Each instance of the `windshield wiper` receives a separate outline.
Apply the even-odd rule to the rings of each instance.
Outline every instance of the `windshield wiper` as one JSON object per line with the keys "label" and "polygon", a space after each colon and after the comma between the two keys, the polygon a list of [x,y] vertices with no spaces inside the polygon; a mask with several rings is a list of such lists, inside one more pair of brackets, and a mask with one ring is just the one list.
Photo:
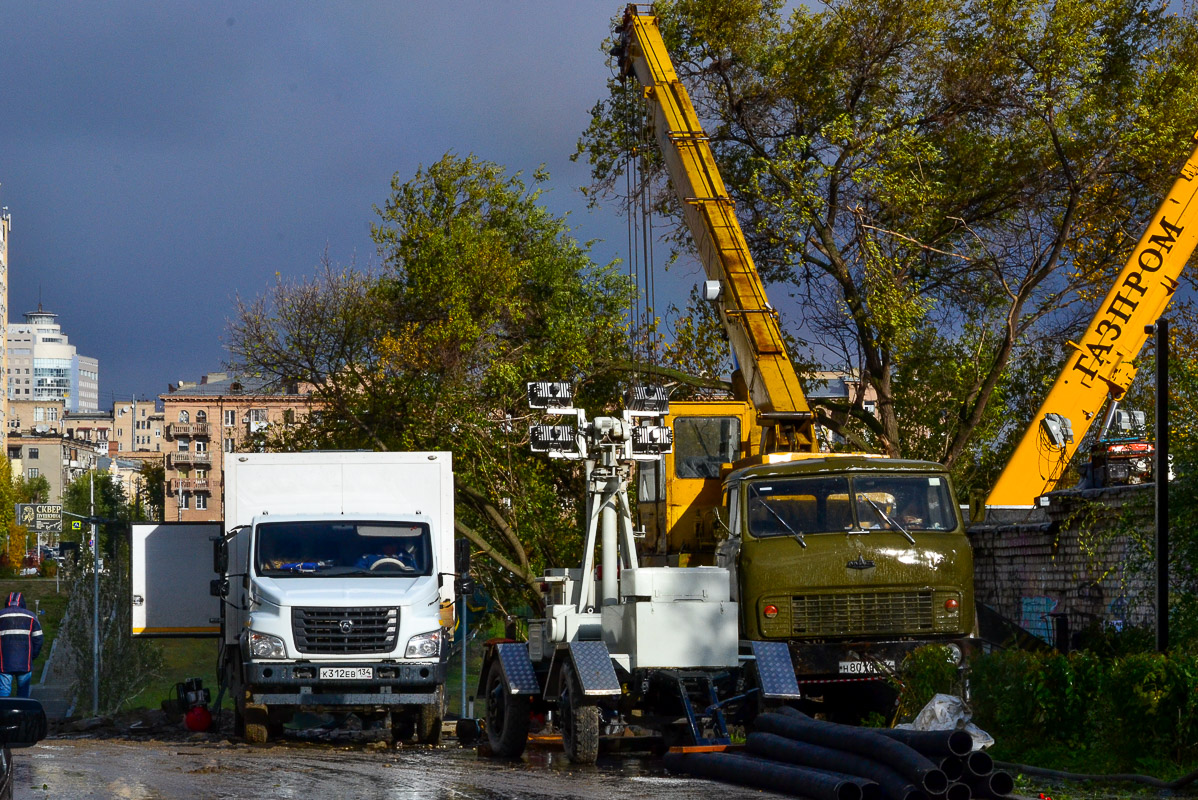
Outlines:
{"label": "windshield wiper", "polygon": [[754,495],[759,501],[761,505],[792,535],[801,546],[805,548],[807,546],[803,535],[792,528],[772,507],[761,495],[758,489],[752,484],[749,485],[752,490]]}
{"label": "windshield wiper", "polygon": [[888,515],[872,498],[863,495],[864,498],[884,520],[894,527],[898,529],[909,542],[912,545],[916,544],[916,540],[899,522]]}

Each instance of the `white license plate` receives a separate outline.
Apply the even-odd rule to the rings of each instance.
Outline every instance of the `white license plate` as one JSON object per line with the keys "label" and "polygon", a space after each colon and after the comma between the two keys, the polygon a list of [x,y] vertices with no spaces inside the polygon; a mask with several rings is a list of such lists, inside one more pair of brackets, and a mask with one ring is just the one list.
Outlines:
{"label": "white license plate", "polygon": [[322,680],[368,680],[373,678],[373,667],[321,667],[319,671],[319,678]]}
{"label": "white license plate", "polygon": [[843,661],[839,662],[839,670],[840,674],[866,674],[870,675],[883,674],[887,671],[894,671],[896,667],[896,661],[887,659],[882,663],[884,667],[873,661]]}

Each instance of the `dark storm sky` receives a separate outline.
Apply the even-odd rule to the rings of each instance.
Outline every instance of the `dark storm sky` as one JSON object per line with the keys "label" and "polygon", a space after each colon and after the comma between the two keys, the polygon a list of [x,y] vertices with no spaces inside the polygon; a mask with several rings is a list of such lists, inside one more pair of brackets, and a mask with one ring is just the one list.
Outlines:
{"label": "dark storm sky", "polygon": [[478,156],[530,174],[542,162],[553,176],[547,205],[569,217],[579,239],[603,238],[593,254],[602,263],[621,256],[627,229],[612,207],[589,213],[577,188],[587,181],[585,167],[568,160],[609,75],[601,47],[619,2],[445,0],[420,3],[114,2],[5,3],[0,14],[0,203],[11,212],[9,319],[16,322],[39,302],[55,313],[80,353],[100,358],[102,409],[116,396],[157,395],[170,383],[219,369],[226,356],[221,343],[234,295],[259,296],[275,277],[310,275],[326,249],[336,263],[374,263],[369,226],[395,172],[405,179],[449,151]]}

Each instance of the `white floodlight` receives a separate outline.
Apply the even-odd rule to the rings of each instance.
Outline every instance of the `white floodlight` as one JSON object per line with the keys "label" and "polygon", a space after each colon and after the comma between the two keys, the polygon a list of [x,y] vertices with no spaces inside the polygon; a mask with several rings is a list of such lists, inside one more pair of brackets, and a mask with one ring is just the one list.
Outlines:
{"label": "white floodlight", "polygon": [[632,417],[657,416],[663,416],[669,413],[669,391],[662,385],[642,385],[631,387],[625,394],[625,407]]}
{"label": "white floodlight", "polygon": [[574,426],[567,425],[532,425],[529,430],[531,451],[536,452],[563,453],[578,453],[578,443]]}
{"label": "white floodlight", "polygon": [[543,381],[539,382],[528,382],[527,387],[528,401],[530,409],[543,409],[551,413],[567,413],[572,411],[573,396],[572,383],[565,381]]}
{"label": "white floodlight", "polygon": [[667,426],[659,425],[642,425],[632,428],[632,450],[636,458],[646,456],[654,458],[672,451],[673,435],[672,429]]}
{"label": "white floodlight", "polygon": [[713,303],[718,300],[722,293],[722,284],[717,280],[707,280],[702,285],[702,293],[703,299]]}

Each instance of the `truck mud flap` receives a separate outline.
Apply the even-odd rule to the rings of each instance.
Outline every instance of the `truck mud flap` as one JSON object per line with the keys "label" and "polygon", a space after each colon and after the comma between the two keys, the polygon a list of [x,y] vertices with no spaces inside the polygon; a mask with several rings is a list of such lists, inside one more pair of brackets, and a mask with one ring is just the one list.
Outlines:
{"label": "truck mud flap", "polygon": [[495,653],[501,667],[508,694],[515,696],[540,696],[541,690],[532,662],[529,657],[527,643],[508,642],[495,645]]}
{"label": "truck mud flap", "polygon": [[751,649],[755,659],[758,683],[763,697],[770,699],[801,699],[801,694],[788,645],[784,642],[751,641]]}
{"label": "truck mud flap", "polygon": [[603,641],[573,641],[568,647],[574,670],[585,696],[608,696],[621,694],[621,686],[614,669],[609,651]]}

